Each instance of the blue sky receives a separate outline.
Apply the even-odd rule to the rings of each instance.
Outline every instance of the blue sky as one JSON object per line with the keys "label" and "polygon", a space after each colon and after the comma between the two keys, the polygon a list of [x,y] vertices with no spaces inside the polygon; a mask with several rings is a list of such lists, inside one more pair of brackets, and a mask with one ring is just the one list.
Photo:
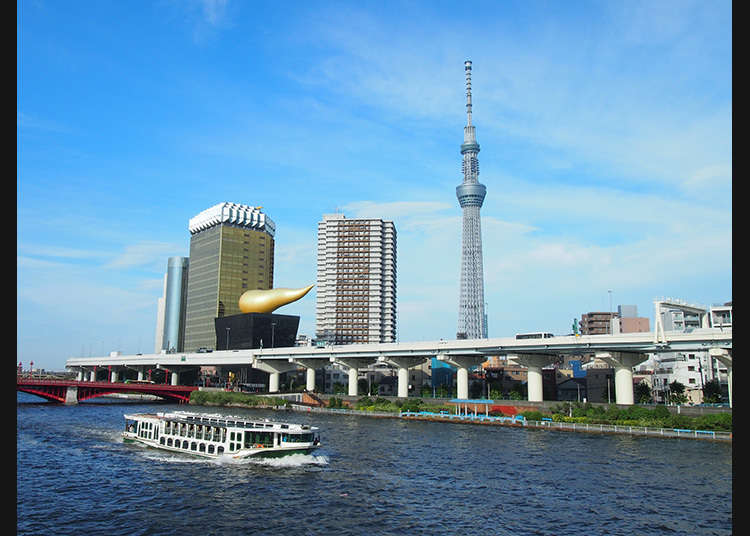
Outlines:
{"label": "blue sky", "polygon": [[[480,147],[480,179],[488,190],[482,214],[486,298],[491,338],[523,331],[570,332],[573,317],[610,306],[633,304],[653,322],[653,298],[666,295],[705,305],[731,300],[732,94],[731,2],[725,1],[518,1],[457,3],[444,1],[326,2],[242,2],[231,0],[80,1],[21,0],[17,7],[17,361],[60,371],[68,357],[153,351],[157,301],[168,256],[189,255],[188,219],[221,201],[258,205],[277,223],[275,286],[299,287],[316,282],[316,223],[329,212],[393,219],[398,231],[398,328],[400,341],[456,337],[461,219],[454,188],[462,181],[460,148],[465,121],[463,60],[473,60],[473,118]],[[301,315],[300,333],[315,335],[315,290],[283,313]]]}

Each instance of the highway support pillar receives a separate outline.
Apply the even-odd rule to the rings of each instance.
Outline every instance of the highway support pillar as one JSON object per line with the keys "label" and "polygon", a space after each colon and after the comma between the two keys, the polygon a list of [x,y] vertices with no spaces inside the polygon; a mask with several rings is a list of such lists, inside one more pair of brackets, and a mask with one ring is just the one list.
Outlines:
{"label": "highway support pillar", "polygon": [[269,373],[269,393],[274,393],[279,392],[279,382],[280,374],[294,370],[296,370],[297,365],[288,361],[290,360],[261,360],[256,357],[253,360],[252,367],[265,372]]}
{"label": "highway support pillar", "polygon": [[306,392],[315,392],[315,384],[316,368],[306,368]]}
{"label": "highway support pillar", "polygon": [[408,370],[410,368],[418,365],[425,361],[426,357],[411,357],[404,356],[390,357],[380,356],[378,359],[379,362],[391,365],[397,368],[398,372],[397,396],[400,398],[407,398],[409,385]]}
{"label": "highway support pillar", "polygon": [[438,354],[436,359],[447,363],[457,368],[457,398],[462,399],[469,399],[468,378],[468,369],[474,366],[479,365],[486,360],[486,356],[477,354],[467,355]]}
{"label": "highway support pillar", "polygon": [[341,365],[348,368],[348,396],[354,397],[358,396],[358,369],[368,367],[375,359],[346,357],[331,357],[330,361]]}
{"label": "highway support pillar", "polygon": [[618,405],[634,405],[633,367],[642,362],[647,360],[647,354],[628,352],[610,351],[608,352],[596,352],[595,357],[604,361],[611,365],[615,370],[615,403]]}
{"label": "highway support pillar", "polygon": [[315,371],[323,365],[320,359],[303,359],[289,358],[289,363],[294,363],[305,368],[306,370],[306,390],[312,393],[315,389]]}
{"label": "highway support pillar", "polygon": [[543,402],[543,385],[542,368],[554,362],[557,356],[549,354],[509,354],[507,359],[512,360],[518,364],[527,368],[527,397],[529,402]]}
{"label": "highway support pillar", "polygon": [[709,356],[718,360],[727,367],[728,379],[728,385],[729,407],[732,408],[732,377],[733,379],[732,370],[732,355],[730,350],[723,348],[711,348],[709,351]]}

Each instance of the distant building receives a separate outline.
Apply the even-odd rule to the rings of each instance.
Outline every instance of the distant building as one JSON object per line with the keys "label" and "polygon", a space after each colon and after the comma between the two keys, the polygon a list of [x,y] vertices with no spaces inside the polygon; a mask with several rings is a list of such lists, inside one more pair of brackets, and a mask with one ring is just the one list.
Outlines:
{"label": "distant building", "polygon": [[581,316],[580,328],[582,335],[590,335],[607,334],[612,333],[611,320],[616,317],[616,313],[610,312],[589,312]]}
{"label": "distant building", "polygon": [[586,378],[576,377],[572,377],[564,380],[557,385],[557,400],[562,401],[574,401],[581,402],[588,401],[587,386]]}
{"label": "distant building", "polygon": [[586,369],[586,389],[588,402],[611,403],[615,401],[614,369],[608,366],[596,366],[592,361]]}
{"label": "distant building", "polygon": [[184,338],[188,271],[189,259],[185,257],[169,257],[165,281],[164,304],[164,329],[162,339],[162,350],[170,351],[183,351]]}
{"label": "distant building", "polygon": [[[728,399],[728,369],[718,359],[711,357],[707,351],[689,351],[685,352],[672,352],[656,354],[639,368],[651,373],[651,383],[653,399],[659,404],[667,401],[669,384],[677,382],[684,386],[688,403],[701,403],[703,399],[703,389],[706,383],[713,380],[718,381],[724,397]],[[732,306],[731,302],[709,307],[688,303],[674,298],[655,300],[656,318],[656,329],[658,334],[671,331],[686,332],[704,328],[732,328]]]}
{"label": "distant building", "polygon": [[721,305],[712,305],[709,310],[710,314],[710,323],[711,327],[716,327],[720,328],[732,326],[732,302],[728,302]]}
{"label": "distant building", "polygon": [[315,341],[308,336],[303,334],[298,334],[295,340],[295,347],[311,347],[315,345]]}
{"label": "distant building", "polygon": [[163,347],[164,333],[165,298],[167,286],[167,274],[165,274],[163,278],[163,289],[162,296],[159,297],[157,301],[157,313],[155,335],[155,340],[154,353],[160,353]]}
{"label": "distant building", "polygon": [[190,219],[188,228],[191,235],[187,290],[184,351],[192,352],[201,348],[216,349],[215,318],[241,313],[238,302],[241,295],[247,290],[273,288],[275,223],[260,208],[232,203],[220,203],[202,212]]}
{"label": "distant building", "polygon": [[646,332],[650,331],[650,325],[649,318],[639,317],[636,305],[618,305],[618,318],[613,321],[613,333],[631,333]]}
{"label": "distant building", "polygon": [[316,339],[332,344],[377,343],[396,342],[396,230],[392,221],[373,218],[348,219],[342,214],[326,214],[318,225],[317,295],[316,314]]}
{"label": "distant building", "polygon": [[650,322],[648,318],[642,317],[626,317],[624,318],[614,318],[612,322],[612,329],[614,334],[619,333],[627,333],[650,332]]}
{"label": "distant building", "polygon": [[590,312],[582,315],[580,324],[581,334],[588,335],[647,332],[650,331],[649,318],[638,317],[637,309],[637,305],[618,305],[618,309],[616,313],[610,312]]}

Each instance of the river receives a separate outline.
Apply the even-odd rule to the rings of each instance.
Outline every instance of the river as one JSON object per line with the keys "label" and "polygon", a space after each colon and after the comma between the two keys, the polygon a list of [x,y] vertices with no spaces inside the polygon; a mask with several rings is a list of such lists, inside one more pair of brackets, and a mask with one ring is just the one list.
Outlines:
{"label": "river", "polygon": [[[426,535],[556,535],[732,535],[732,443],[556,431],[295,412],[190,407],[183,405],[98,399],[71,406],[54,405],[20,392],[17,396],[17,534],[94,535]],[[159,451],[121,442],[124,412],[167,411],[176,409],[266,418],[319,426],[323,446],[316,455],[297,455],[269,461],[221,462]]]}

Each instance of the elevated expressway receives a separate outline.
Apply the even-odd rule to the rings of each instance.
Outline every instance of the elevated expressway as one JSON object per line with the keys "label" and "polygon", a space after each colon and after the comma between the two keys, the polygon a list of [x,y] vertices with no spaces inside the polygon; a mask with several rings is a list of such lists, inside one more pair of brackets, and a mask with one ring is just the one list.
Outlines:
{"label": "elevated expressway", "polygon": [[408,370],[434,357],[457,368],[457,398],[468,398],[468,369],[484,362],[490,356],[507,356],[509,360],[528,368],[528,401],[542,401],[542,368],[552,363],[558,356],[591,353],[609,363],[615,370],[616,403],[626,405],[634,404],[632,367],[648,359],[649,354],[688,351],[708,351],[728,367],[731,390],[731,368],[732,330],[725,328],[702,328],[688,332],[654,332],[580,336],[560,336],[542,339],[499,338],[346,345],[322,347],[295,347],[166,354],[114,355],[107,357],[69,358],[65,368],[78,371],[78,380],[84,380],[88,371],[91,381],[95,381],[95,368],[111,367],[113,381],[117,381],[117,370],[121,368],[136,369],[141,380],[146,369],[165,369],[171,372],[171,385],[179,385],[179,370],[207,366],[252,367],[269,373],[269,392],[279,392],[279,374],[303,367],[307,369],[307,390],[314,390],[315,370],[336,362],[349,369],[349,396],[357,396],[357,369],[379,362],[398,369],[398,397],[408,397]]}

